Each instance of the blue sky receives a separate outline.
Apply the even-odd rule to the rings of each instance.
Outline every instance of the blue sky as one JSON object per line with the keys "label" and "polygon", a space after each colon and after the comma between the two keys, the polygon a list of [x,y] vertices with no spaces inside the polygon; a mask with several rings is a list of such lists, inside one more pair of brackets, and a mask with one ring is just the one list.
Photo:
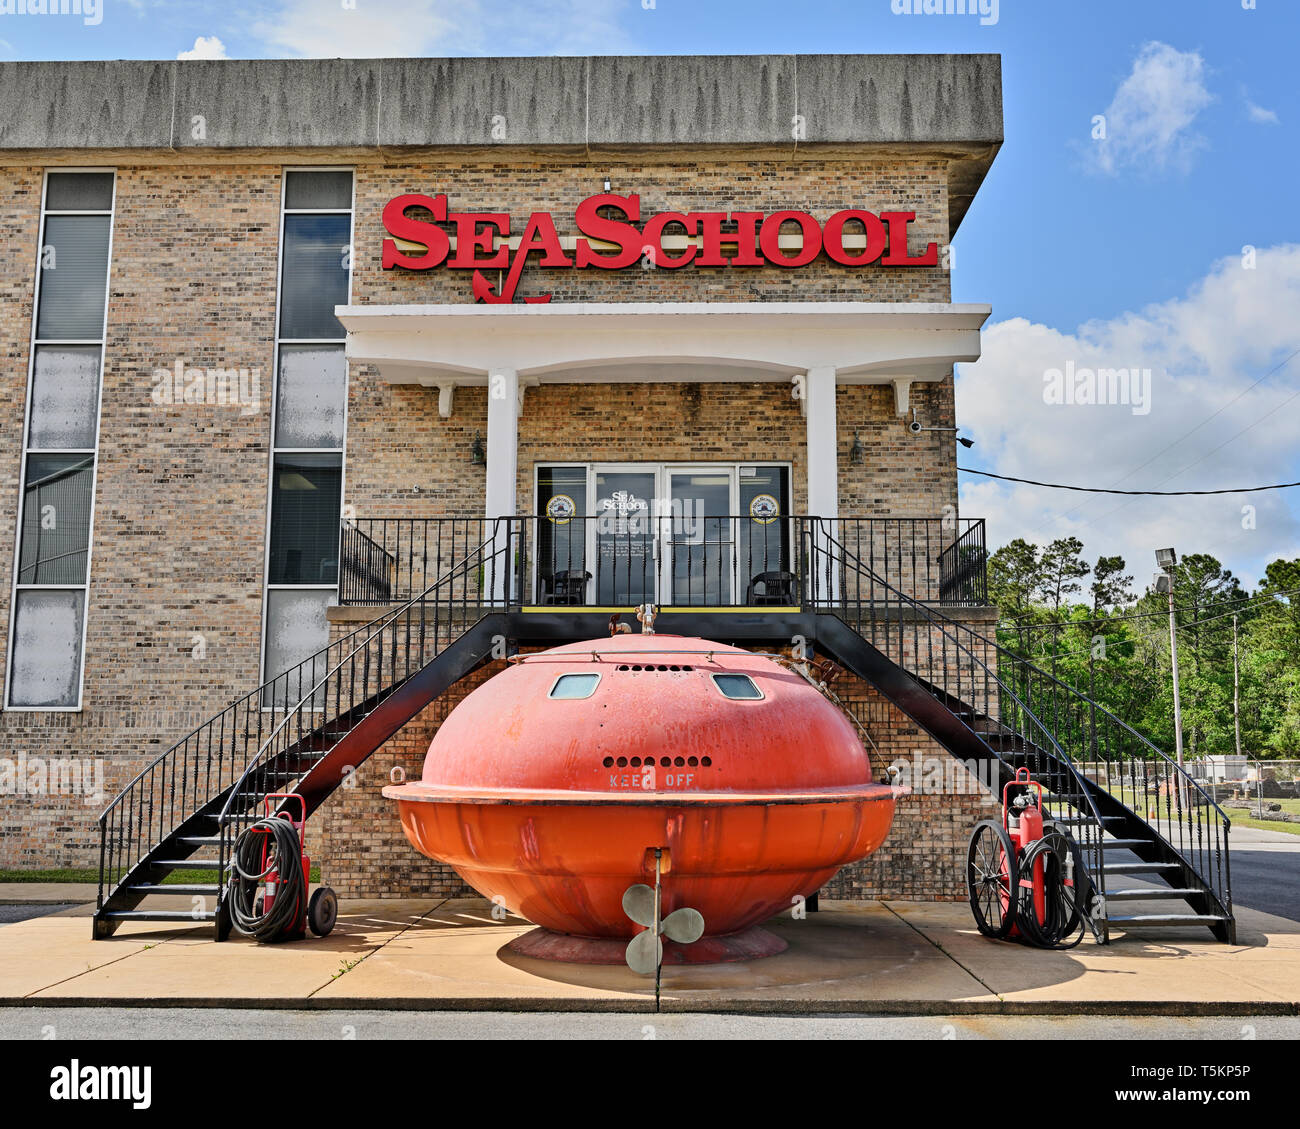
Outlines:
{"label": "blue sky", "polygon": [[[1297,233],[1300,3],[1288,0],[1000,0],[993,24],[974,16],[894,14],[905,0],[771,2],[720,0],[410,0],[268,0],[259,4],[102,0],[102,21],[0,14],[0,59],[174,58],[186,50],[208,57],[638,53],[997,52],[1003,56],[1005,143],[955,242],[954,299],[993,305],[982,361],[958,372],[958,417],[978,442],[963,463],[1029,478],[1128,488],[1200,489],[1300,479],[1300,399],[1282,404],[1300,388],[1300,357],[1250,389],[1300,344],[1300,237]],[[1093,499],[963,478],[963,511],[991,518],[995,544],[1020,534],[1041,541],[1070,532],[1084,538],[1089,555],[1121,550],[1144,582],[1155,539],[1214,553],[1251,581],[1273,555],[1300,556],[1300,491],[1213,499],[1153,500]],[[1125,405],[1053,405],[1044,402],[1045,372],[1068,364],[1152,369],[1151,410],[1138,415]],[[1107,137],[1094,140],[1094,115],[1106,115]]]}

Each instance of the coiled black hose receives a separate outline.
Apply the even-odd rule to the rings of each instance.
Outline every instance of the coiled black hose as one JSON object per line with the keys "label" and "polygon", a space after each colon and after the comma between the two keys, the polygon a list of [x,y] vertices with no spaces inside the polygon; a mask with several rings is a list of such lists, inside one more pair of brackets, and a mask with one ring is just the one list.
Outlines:
{"label": "coiled black hose", "polygon": [[[1086,871],[1077,843],[1057,831],[1048,830],[1020,854],[1018,862],[1018,909],[1015,925],[1026,943],[1042,948],[1061,950],[1072,948],[1082,941],[1093,892],[1091,880]],[[1034,901],[1033,880],[1035,865],[1041,858],[1045,901],[1044,920],[1040,923]],[[1067,875],[1071,884],[1066,886]]]}
{"label": "coiled black hose", "polygon": [[[275,942],[297,931],[303,917],[307,888],[307,877],[302,868],[301,844],[297,830],[288,819],[278,816],[261,818],[244,830],[236,842],[231,861],[233,871],[228,888],[231,923],[236,930],[263,943]],[[278,873],[278,882],[270,909],[259,913],[257,898],[261,884],[273,869]],[[260,871],[263,848],[268,845],[266,867]]]}

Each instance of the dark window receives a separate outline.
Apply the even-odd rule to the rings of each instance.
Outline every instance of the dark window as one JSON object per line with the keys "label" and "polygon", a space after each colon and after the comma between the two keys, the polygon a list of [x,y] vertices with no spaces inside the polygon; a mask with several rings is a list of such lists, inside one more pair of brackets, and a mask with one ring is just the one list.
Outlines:
{"label": "dark window", "polygon": [[19,584],[85,584],[93,485],[94,457],[85,455],[28,455],[18,578]]}
{"label": "dark window", "polygon": [[323,170],[319,171],[291,171],[286,173],[285,206],[287,210],[303,209],[322,210],[350,210],[352,205],[352,171],[339,171]]}
{"label": "dark window", "polygon": [[46,211],[108,211],[112,209],[114,176],[112,172],[92,173],[51,173],[47,176]]}
{"label": "dark window", "polygon": [[100,340],[103,334],[110,231],[110,216],[48,216],[46,220],[41,255],[40,303],[37,321],[37,339],[42,340]]}
{"label": "dark window", "polygon": [[351,230],[351,215],[286,214],[284,218],[283,273],[281,288],[281,314],[280,337],[290,339],[342,339],[346,333],[334,314],[334,306],[348,303],[348,259]]}
{"label": "dark window", "polygon": [[269,584],[337,584],[342,467],[340,454],[280,454],[274,459]]}

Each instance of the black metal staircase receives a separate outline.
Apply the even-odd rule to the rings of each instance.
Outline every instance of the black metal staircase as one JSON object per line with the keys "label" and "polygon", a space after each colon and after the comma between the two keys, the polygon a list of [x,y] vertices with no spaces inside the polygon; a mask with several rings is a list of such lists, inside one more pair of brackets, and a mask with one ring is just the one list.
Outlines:
{"label": "black metal staircase", "polygon": [[[1231,906],[1227,816],[1183,768],[1099,704],[994,641],[891,586],[838,538],[834,522],[820,522],[810,529],[805,551],[810,563],[809,603],[817,609],[816,643],[839,663],[875,687],[949,751],[978,771],[979,779],[1009,781],[1022,766],[1046,789],[1054,823],[1078,842],[1100,898],[1095,915],[1103,940],[1111,929],[1204,925],[1220,940],[1233,943],[1236,929]],[[1184,900],[1189,912],[1164,912],[1161,905]],[[1135,874],[1161,884],[1133,886]]]}
{"label": "black metal staircase", "polygon": [[[516,533],[510,523],[467,520],[441,556],[442,574],[420,592],[226,707],[149,764],[119,793],[100,816],[100,881],[94,924],[95,938],[109,937],[123,920],[214,921],[219,939],[227,933],[223,878],[237,834],[262,814],[269,795],[293,791],[303,795],[309,816],[360,764],[432,700],[490,656],[505,636]],[[189,899],[187,909],[137,908],[150,895]],[[186,871],[209,872],[196,882],[164,881]]]}

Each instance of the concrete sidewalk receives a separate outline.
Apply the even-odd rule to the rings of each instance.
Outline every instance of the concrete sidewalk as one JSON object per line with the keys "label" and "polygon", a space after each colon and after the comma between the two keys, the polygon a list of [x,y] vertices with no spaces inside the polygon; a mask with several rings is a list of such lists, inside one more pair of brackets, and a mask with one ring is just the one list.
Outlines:
{"label": "concrete sidewalk", "polygon": [[489,902],[469,900],[347,902],[331,937],[265,947],[240,939],[215,945],[210,927],[128,923],[106,942],[90,940],[89,906],[0,927],[0,1006],[166,1006],[519,1010],[686,1011],[776,1013],[1017,1014],[1300,1015],[1300,924],[1242,909],[1237,946],[1221,946],[1203,929],[1153,931],[1100,947],[1089,939],[1069,952],[1046,952],[980,938],[965,903],[829,903],[802,921],[783,916],[766,924],[790,942],[787,952],[764,960],[726,965],[665,967],[658,1005],[653,984],[622,967],[566,965],[523,958],[502,950],[505,944],[531,927],[519,918],[494,921]]}

